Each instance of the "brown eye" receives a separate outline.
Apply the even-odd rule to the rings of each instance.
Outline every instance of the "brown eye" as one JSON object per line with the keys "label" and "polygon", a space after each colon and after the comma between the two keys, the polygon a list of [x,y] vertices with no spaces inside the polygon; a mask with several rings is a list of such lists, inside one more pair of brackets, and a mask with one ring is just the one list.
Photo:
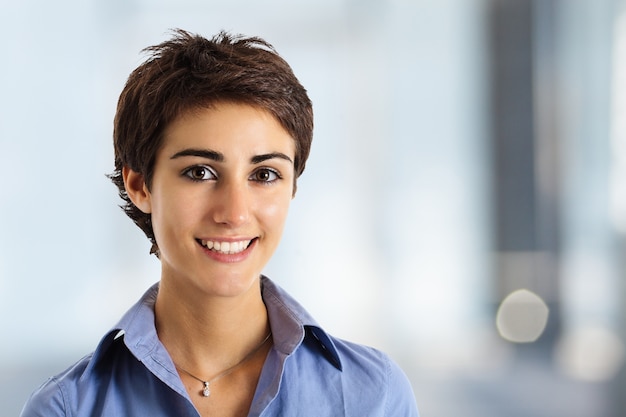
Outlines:
{"label": "brown eye", "polygon": [[207,171],[202,167],[194,167],[190,172],[191,177],[194,179],[203,179],[205,175],[205,171]]}
{"label": "brown eye", "polygon": [[253,174],[252,179],[255,181],[265,183],[270,183],[275,181],[280,178],[279,174],[275,171],[267,168],[263,168],[258,170]]}
{"label": "brown eye", "polygon": [[215,174],[210,168],[206,166],[199,165],[197,166],[193,166],[185,170],[183,174],[192,180],[197,181],[201,181],[208,180],[216,178]]}

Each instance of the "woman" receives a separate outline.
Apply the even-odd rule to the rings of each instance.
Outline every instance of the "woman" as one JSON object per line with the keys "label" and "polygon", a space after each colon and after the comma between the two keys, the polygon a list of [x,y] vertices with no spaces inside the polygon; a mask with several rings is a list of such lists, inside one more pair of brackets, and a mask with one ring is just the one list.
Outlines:
{"label": "woman", "polygon": [[402,371],[385,355],[376,350],[330,337],[291,297],[261,273],[279,243],[291,199],[295,195],[297,179],[304,169],[312,140],[313,118],[311,102],[289,66],[268,43],[258,38],[233,37],[223,32],[210,40],[179,30],[169,41],[147,49],[151,56],[131,74],[119,100],[114,129],[115,171],[111,177],[125,203],[124,210],[145,233],[161,263],[161,278],[101,341],[95,352],[41,386],[25,405],[22,416],[333,416],[418,416],[411,387]]}

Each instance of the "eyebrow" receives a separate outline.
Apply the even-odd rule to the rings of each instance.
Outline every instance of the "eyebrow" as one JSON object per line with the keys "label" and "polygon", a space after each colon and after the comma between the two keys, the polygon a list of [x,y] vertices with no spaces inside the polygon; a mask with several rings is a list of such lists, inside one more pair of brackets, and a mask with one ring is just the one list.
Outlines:
{"label": "eyebrow", "polygon": [[170,159],[175,159],[188,156],[201,157],[207,159],[213,160],[217,162],[223,162],[225,158],[223,154],[215,151],[202,149],[185,149],[178,152],[171,156]]}
{"label": "eyebrow", "polygon": [[[188,156],[200,157],[218,162],[222,162],[226,160],[222,153],[216,151],[205,149],[195,149],[191,148],[189,149],[185,149],[176,153],[169,158],[171,159],[175,159]],[[258,164],[268,160],[277,158],[285,160],[293,164],[293,160],[286,154],[279,152],[270,153],[253,156],[250,160],[252,164]]]}
{"label": "eyebrow", "polygon": [[264,162],[264,161],[276,158],[285,160],[293,164],[293,162],[291,158],[285,154],[283,153],[278,152],[274,152],[272,153],[257,155],[251,158],[251,163],[256,164],[258,164]]}

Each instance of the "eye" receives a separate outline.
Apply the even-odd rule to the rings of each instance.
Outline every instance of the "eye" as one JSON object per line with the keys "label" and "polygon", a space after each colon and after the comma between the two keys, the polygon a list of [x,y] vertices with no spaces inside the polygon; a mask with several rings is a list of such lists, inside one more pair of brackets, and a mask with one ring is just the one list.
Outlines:
{"label": "eye", "polygon": [[261,168],[252,173],[251,180],[263,183],[271,183],[277,180],[282,178],[278,172],[272,169],[268,168]]}
{"label": "eye", "polygon": [[195,165],[184,170],[182,174],[194,181],[202,181],[209,180],[217,178],[216,174],[210,167],[202,165]]}

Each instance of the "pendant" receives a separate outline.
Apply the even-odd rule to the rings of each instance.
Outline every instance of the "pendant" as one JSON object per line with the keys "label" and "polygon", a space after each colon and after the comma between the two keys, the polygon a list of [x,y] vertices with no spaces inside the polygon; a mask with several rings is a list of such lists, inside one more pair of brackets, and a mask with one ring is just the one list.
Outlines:
{"label": "pendant", "polygon": [[202,391],[202,395],[205,397],[209,397],[210,395],[209,381],[203,381],[204,385],[204,389]]}

